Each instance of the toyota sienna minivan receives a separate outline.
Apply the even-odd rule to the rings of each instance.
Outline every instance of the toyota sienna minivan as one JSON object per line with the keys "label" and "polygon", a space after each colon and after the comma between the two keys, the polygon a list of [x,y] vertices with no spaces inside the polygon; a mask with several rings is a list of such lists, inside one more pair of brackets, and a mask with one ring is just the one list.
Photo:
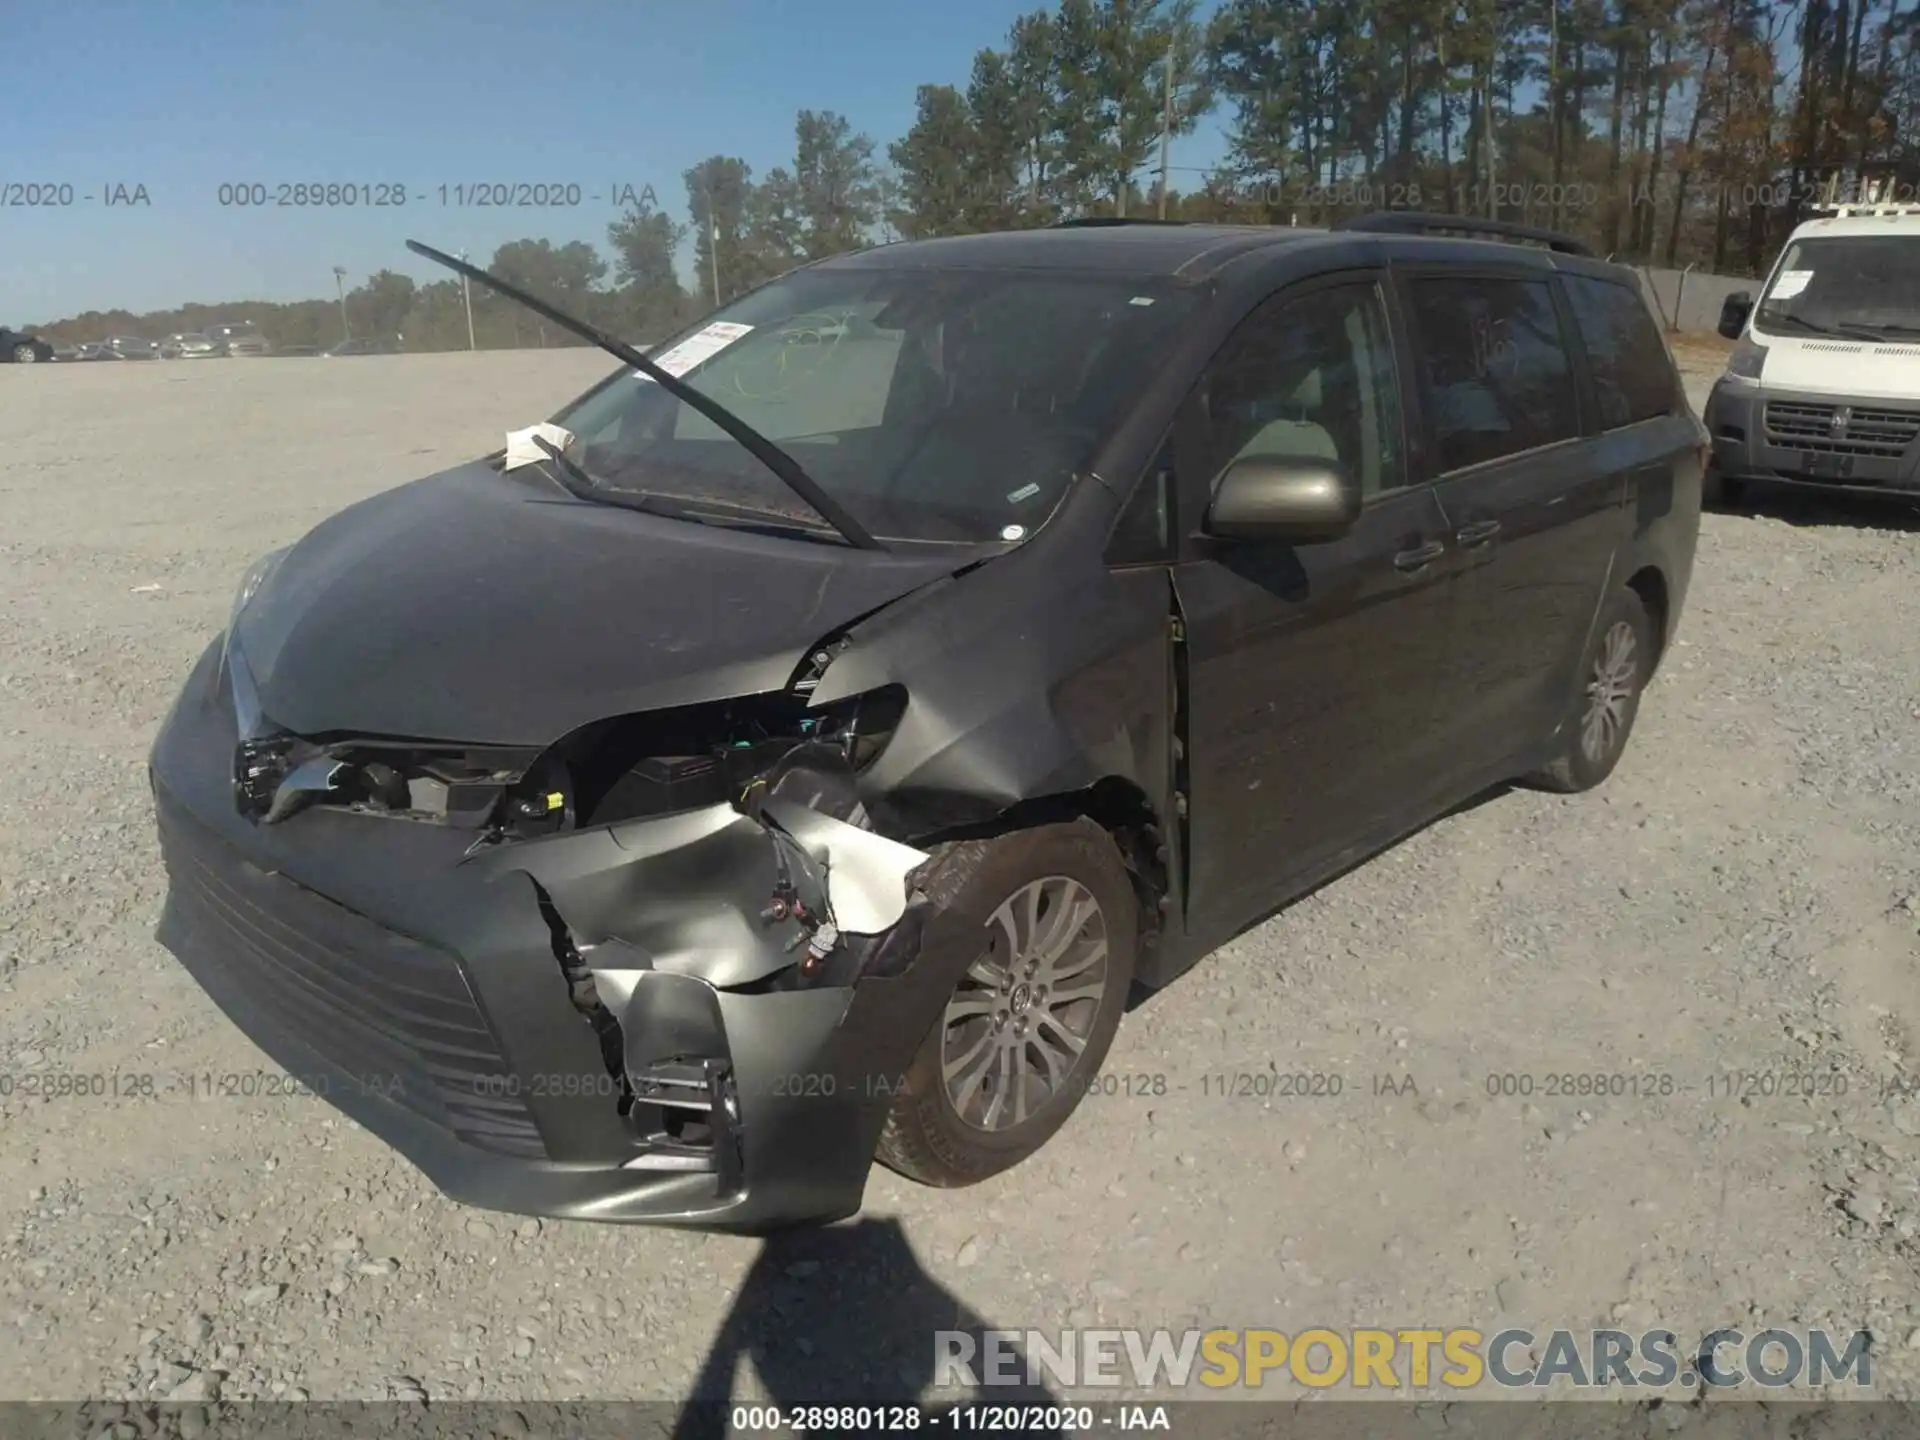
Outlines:
{"label": "toyota sienna minivan", "polygon": [[1560,237],[1486,223],[1395,214],[1328,231],[1113,222],[902,243],[821,261],[775,279],[644,355],[437,251],[414,247],[599,342],[621,366],[553,417],[503,416],[503,449],[356,504],[252,566],[156,738],[150,770],[170,889],[159,936],[218,1003],[272,1057],[468,1203],[515,1212],[756,1232],[855,1213],[873,1160],[933,1186],[965,1185],[1013,1166],[1054,1136],[1095,1081],[1132,991],[1164,985],[1274,908],[1503,780],[1582,792],[1614,770],[1683,609],[1695,552],[1705,440],[1633,274]]}

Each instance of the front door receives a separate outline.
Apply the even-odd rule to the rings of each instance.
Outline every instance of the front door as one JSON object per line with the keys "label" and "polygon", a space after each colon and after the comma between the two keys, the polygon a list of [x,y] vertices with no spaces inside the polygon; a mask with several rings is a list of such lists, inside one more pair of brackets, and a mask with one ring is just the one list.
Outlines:
{"label": "front door", "polygon": [[1300,877],[1387,825],[1426,787],[1433,690],[1447,662],[1450,526],[1431,488],[1409,488],[1393,328],[1380,277],[1363,273],[1284,292],[1253,312],[1216,356],[1192,398],[1178,449],[1182,493],[1205,503],[1227,467],[1244,456],[1301,456],[1337,461],[1360,485],[1365,505],[1356,527],[1339,540],[1310,544],[1191,537],[1174,579],[1186,626],[1190,925],[1198,929],[1243,924],[1285,897]]}

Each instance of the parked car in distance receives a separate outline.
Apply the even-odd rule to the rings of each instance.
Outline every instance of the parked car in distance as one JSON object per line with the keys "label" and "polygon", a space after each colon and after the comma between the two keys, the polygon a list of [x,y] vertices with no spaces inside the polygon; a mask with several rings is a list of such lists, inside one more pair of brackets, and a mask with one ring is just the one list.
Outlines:
{"label": "parked car in distance", "polygon": [[58,363],[72,363],[80,358],[80,346],[75,344],[55,344],[53,348],[53,360]]}
{"label": "parked car in distance", "polygon": [[[1395,213],[1329,230],[1114,222],[906,242],[811,263],[742,297],[606,379],[551,417],[556,430],[362,501],[252,566],[154,742],[149,773],[170,888],[158,936],[260,1048],[468,1203],[522,1213],[755,1232],[857,1212],[873,1161],[939,1187],[977,1183],[1038,1151],[1090,1091],[1136,987],[1162,987],[1252,923],[1503,780],[1572,793],[1602,785],[1625,753],[1643,690],[1672,646],[1693,571],[1706,440],[1635,274],[1562,237],[1490,222]],[[822,313],[849,317],[839,342],[794,385],[791,329]]]}
{"label": "parked car in distance", "polygon": [[1754,485],[1920,498],[1920,302],[1920,204],[1824,205],[1794,229],[1761,290],[1757,309],[1751,290],[1727,296],[1718,329],[1737,343],[1707,402],[1705,417],[1714,450],[1706,493],[1709,505],[1736,506]]}
{"label": "parked car in distance", "polygon": [[122,360],[152,360],[158,358],[159,348],[158,343],[138,337],[115,336],[106,341],[106,347],[115,358]]}
{"label": "parked car in distance", "polygon": [[384,355],[397,353],[398,347],[393,340],[376,337],[351,337],[322,352],[323,358],[337,358],[372,355]]}
{"label": "parked car in distance", "polygon": [[270,354],[270,347],[265,337],[252,322],[236,321],[208,325],[204,333],[219,349],[221,354],[236,357],[256,357]]}
{"label": "parked car in distance", "polygon": [[28,332],[18,331],[5,327],[0,327],[0,362],[26,364],[50,362],[55,358],[55,347],[50,343]]}
{"label": "parked car in distance", "polygon": [[220,347],[202,332],[181,332],[169,336],[159,345],[159,357],[166,360],[216,358],[220,355]]}

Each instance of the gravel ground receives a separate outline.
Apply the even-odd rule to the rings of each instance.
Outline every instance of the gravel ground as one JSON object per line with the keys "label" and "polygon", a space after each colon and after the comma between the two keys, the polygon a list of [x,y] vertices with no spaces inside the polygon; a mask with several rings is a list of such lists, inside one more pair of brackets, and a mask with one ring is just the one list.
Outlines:
{"label": "gravel ground", "polygon": [[[771,1244],[631,1228],[546,1224],[457,1208],[387,1149],[317,1100],[243,1095],[25,1098],[20,1076],[273,1073],[150,937],[164,891],[142,772],[150,737],[248,561],[354,499],[492,447],[605,372],[596,353],[575,351],[286,363],[8,368],[0,376],[0,1072],[16,1082],[0,1102],[0,1397],[654,1399],[686,1395],[739,1359],[740,1392],[823,1399],[919,1388],[939,1325],[1669,1327],[1685,1340],[1724,1324],[1872,1330],[1879,1395],[1920,1394],[1920,1103],[1897,1089],[1920,1060],[1920,528],[1904,513],[1781,502],[1750,516],[1707,516],[1680,642],[1643,708],[1629,756],[1604,790],[1580,799],[1507,792],[1440,822],[1233,943],[1128,1019],[1109,1061],[1118,1094],[1093,1098],[1041,1157],[974,1190],[933,1193],[876,1170],[861,1221]],[[1221,1097],[1215,1076],[1303,1073],[1341,1077],[1341,1094],[1308,1099]],[[1727,1096],[1727,1071],[1845,1076],[1846,1094]],[[1556,1074],[1643,1076],[1644,1098],[1546,1095]],[[1489,1095],[1487,1076],[1533,1076],[1532,1098]]]}

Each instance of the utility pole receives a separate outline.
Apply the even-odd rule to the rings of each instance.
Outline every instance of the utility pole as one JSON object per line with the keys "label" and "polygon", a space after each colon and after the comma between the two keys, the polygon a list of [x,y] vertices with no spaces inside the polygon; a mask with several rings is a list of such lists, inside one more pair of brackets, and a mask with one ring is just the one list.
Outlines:
{"label": "utility pole", "polygon": [[716,211],[710,186],[709,191],[710,252],[710,269],[712,277],[713,296],[716,309],[721,303],[721,285],[718,256],[719,236]]}
{"label": "utility pole", "polygon": [[1494,92],[1499,20],[1498,10],[1488,10],[1488,22],[1492,30],[1483,89],[1482,129],[1486,162],[1486,179],[1488,199],[1488,218],[1498,220],[1500,212],[1498,198],[1496,138],[1494,132]]}
{"label": "utility pole", "polygon": [[[469,279],[463,274],[461,279],[469,340],[469,351],[476,350],[471,302]],[[463,250],[459,257],[464,264],[467,260],[467,251]]]}
{"label": "utility pole", "polygon": [[344,279],[346,272],[344,267],[336,265],[332,268],[335,276],[343,327],[343,340],[351,339],[350,328],[348,323],[344,295]]}
{"label": "utility pole", "polygon": [[1166,220],[1168,213],[1170,131],[1172,124],[1176,37],[1170,32],[1165,67],[1163,122],[1160,140],[1160,179],[1159,218]]}

